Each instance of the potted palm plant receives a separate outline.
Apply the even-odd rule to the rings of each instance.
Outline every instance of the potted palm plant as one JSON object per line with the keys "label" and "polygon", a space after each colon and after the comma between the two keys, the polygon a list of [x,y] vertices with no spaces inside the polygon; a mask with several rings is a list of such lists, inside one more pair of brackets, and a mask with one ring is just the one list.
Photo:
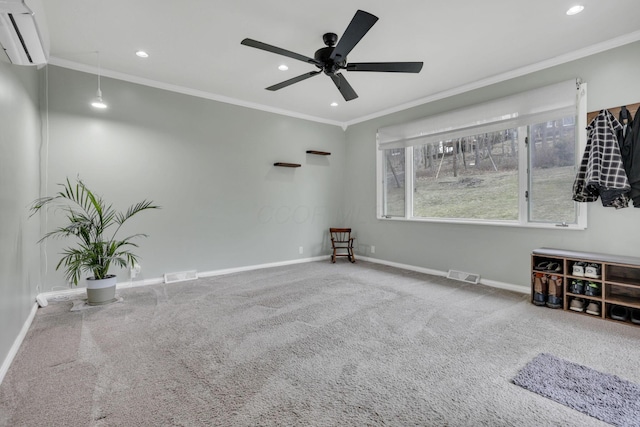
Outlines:
{"label": "potted palm plant", "polygon": [[70,237],[75,238],[76,244],[64,250],[56,268],[64,267],[67,281],[77,286],[84,272],[92,275],[87,278],[87,297],[89,305],[101,305],[115,301],[116,276],[108,272],[113,265],[122,268],[135,265],[137,257],[130,249],[138,246],[132,240],[139,237],[146,237],[146,234],[135,234],[122,238],[116,236],[125,222],[138,213],[146,210],[160,208],[151,201],[144,200],[130,207],[126,212],[117,212],[99,196],[95,194],[78,178],[74,185],[67,177],[65,184],[58,184],[62,189],[54,196],[43,197],[34,201],[31,207],[32,215],[47,207],[57,207],[66,215],[67,223],[44,235],[40,242],[53,237],[63,238]]}

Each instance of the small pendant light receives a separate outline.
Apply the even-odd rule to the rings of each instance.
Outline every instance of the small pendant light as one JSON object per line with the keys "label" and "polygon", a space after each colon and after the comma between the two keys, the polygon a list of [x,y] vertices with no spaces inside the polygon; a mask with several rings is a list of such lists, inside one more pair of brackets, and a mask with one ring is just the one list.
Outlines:
{"label": "small pendant light", "polygon": [[91,105],[93,107],[97,109],[105,109],[107,108],[107,104],[103,101],[100,83],[100,76],[101,78],[100,71],[101,71],[100,64],[100,60],[99,51],[95,53],[97,53],[98,65],[98,87],[96,97],[92,100]]}

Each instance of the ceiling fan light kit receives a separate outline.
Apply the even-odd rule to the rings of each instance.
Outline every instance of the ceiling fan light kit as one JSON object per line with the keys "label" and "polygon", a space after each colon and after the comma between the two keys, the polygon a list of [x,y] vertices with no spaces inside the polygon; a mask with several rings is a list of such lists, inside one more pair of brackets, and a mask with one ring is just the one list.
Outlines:
{"label": "ceiling fan light kit", "polygon": [[312,58],[248,38],[243,39],[241,44],[270,52],[308,63],[316,66],[319,70],[309,72],[268,87],[267,90],[274,91],[284,88],[322,73],[330,77],[346,101],[352,100],[359,97],[340,71],[383,72],[420,73],[423,62],[385,62],[347,63],[347,56],[378,20],[376,16],[362,10],[358,10],[340,39],[335,33],[325,33],[322,40],[326,46],[317,50]]}

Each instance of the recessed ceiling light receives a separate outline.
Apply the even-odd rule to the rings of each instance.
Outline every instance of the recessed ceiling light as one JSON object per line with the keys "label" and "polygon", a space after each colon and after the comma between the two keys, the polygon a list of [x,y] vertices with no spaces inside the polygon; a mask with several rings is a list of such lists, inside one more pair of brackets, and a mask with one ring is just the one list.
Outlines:
{"label": "recessed ceiling light", "polygon": [[278,69],[282,71],[286,71],[288,70],[288,66],[284,64],[282,64],[278,66]]}
{"label": "recessed ceiling light", "polygon": [[140,50],[136,52],[136,55],[141,58],[148,58],[149,56],[149,54],[147,52]]}
{"label": "recessed ceiling light", "polygon": [[338,105],[338,103],[336,102],[332,102],[330,105],[330,106],[335,107],[339,106]]}
{"label": "recessed ceiling light", "polygon": [[580,5],[576,5],[567,10],[566,14],[569,15],[575,15],[583,11],[584,10],[584,6]]}

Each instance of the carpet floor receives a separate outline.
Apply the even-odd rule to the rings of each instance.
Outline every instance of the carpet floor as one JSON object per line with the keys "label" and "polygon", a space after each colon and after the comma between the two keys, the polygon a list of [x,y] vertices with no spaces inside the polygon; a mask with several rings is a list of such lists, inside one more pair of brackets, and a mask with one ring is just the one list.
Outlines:
{"label": "carpet floor", "polygon": [[499,426],[602,426],[607,424],[511,383],[514,375],[541,351],[640,383],[640,328],[532,305],[525,295],[364,262],[344,263],[319,262],[259,270],[180,283],[124,289],[118,292],[124,301],[112,305],[71,312],[73,301],[54,302],[38,311],[29,331],[0,388],[0,426]]}

